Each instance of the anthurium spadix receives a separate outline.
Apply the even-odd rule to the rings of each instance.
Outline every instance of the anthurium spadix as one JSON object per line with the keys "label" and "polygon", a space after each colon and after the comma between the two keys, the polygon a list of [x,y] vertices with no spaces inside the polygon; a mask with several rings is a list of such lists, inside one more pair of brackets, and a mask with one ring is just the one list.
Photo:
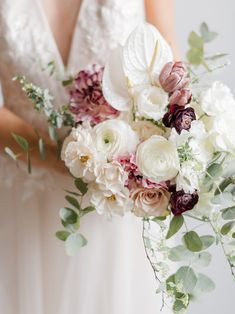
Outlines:
{"label": "anthurium spadix", "polygon": [[139,88],[142,85],[152,85],[158,83],[158,77],[164,65],[173,59],[171,48],[156,28],[149,24],[143,23],[132,32],[123,47],[119,47],[114,51],[110,55],[108,62],[106,63],[103,80],[103,92],[106,99],[114,108],[120,111],[127,111],[131,109],[132,103],[132,96],[131,89]]}

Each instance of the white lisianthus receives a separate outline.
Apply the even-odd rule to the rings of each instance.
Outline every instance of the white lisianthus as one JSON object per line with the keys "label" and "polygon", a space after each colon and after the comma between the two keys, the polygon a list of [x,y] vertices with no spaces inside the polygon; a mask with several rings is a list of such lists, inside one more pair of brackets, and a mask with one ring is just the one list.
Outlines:
{"label": "white lisianthus", "polygon": [[111,160],[115,157],[126,154],[134,152],[139,141],[138,136],[131,128],[127,123],[121,120],[111,119],[113,120],[108,120],[99,124],[94,128],[95,144],[98,151],[106,155],[107,159]]}
{"label": "white lisianthus", "polygon": [[136,98],[136,105],[139,116],[156,120],[162,119],[165,113],[166,113],[166,109],[168,104],[168,94],[162,89],[158,87],[154,86],[147,86],[139,92]]}
{"label": "white lisianthus", "polygon": [[200,103],[201,101],[201,106],[203,110],[207,115],[212,116],[217,116],[232,109],[235,111],[235,101],[232,94],[230,89],[225,85],[221,82],[217,81],[212,84],[211,88],[206,91],[202,93]]}
{"label": "white lisianthus", "polygon": [[178,176],[177,174],[176,183],[177,191],[179,191],[183,189],[185,193],[194,193],[196,189],[197,191],[199,188],[199,177],[201,173],[197,168],[198,165],[195,162],[191,161],[187,161],[189,162],[184,162],[181,166],[180,170]]}
{"label": "white lisianthus", "polygon": [[133,130],[138,134],[140,141],[144,141],[151,137],[153,135],[161,135],[161,137],[164,133],[164,131],[149,121],[136,121],[138,122],[133,122],[132,125]]}
{"label": "white lisianthus", "polygon": [[161,136],[154,135],[144,142],[139,145],[137,151],[136,158],[136,162],[139,169],[143,174],[145,176],[154,182],[160,182],[170,180],[174,178],[177,174],[180,168],[178,155],[177,150],[174,144],[170,141]]}
{"label": "white lisianthus", "polygon": [[98,184],[100,189],[105,190],[109,190],[113,193],[115,194],[122,190],[128,177],[128,175],[117,161],[113,161],[113,162],[103,164],[102,166],[97,168],[96,175],[96,183]]}
{"label": "white lisianthus", "polygon": [[76,177],[83,177],[88,181],[94,180],[95,179],[94,172],[99,162],[101,162],[101,155],[96,154],[96,152],[93,148],[93,145],[87,145],[80,142],[77,142],[73,141],[69,143],[68,144],[64,152],[63,161],[64,159],[66,167],[70,170],[71,174]]}
{"label": "white lisianthus", "polygon": [[92,190],[91,199],[91,203],[96,209],[99,214],[103,215],[111,216],[114,214],[122,216],[127,212],[131,211],[133,203],[130,198],[129,191],[127,188],[124,188],[117,193],[115,194],[110,190],[106,190],[100,189],[98,185],[94,185]]}
{"label": "white lisianthus", "polygon": [[213,157],[214,149],[213,143],[213,139],[211,135],[205,131],[205,128],[203,122],[198,120],[194,120],[196,121],[192,121],[191,127],[189,131],[183,130],[179,135],[174,128],[171,131],[170,140],[177,146],[178,150],[184,151],[187,156],[187,160],[194,160],[198,162],[197,167],[201,164],[201,169],[205,169],[208,163],[211,159]]}

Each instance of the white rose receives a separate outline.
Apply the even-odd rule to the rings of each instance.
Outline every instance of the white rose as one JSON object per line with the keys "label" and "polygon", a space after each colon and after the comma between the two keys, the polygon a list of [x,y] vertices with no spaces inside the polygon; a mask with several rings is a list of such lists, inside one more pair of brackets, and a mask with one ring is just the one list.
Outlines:
{"label": "white rose", "polygon": [[134,122],[132,125],[133,130],[138,134],[140,141],[144,141],[151,137],[153,135],[163,135],[164,133],[164,131],[158,127],[153,124],[152,122],[146,121],[137,121],[139,122]]}
{"label": "white rose", "polygon": [[177,174],[179,170],[179,160],[177,151],[175,146],[172,142],[168,140],[163,137],[154,135],[150,138],[144,142],[140,144],[137,150],[136,159],[137,164],[139,169],[146,177],[155,182],[160,182],[170,180],[174,178]]}
{"label": "white rose", "polygon": [[162,118],[166,112],[166,110],[168,103],[168,94],[164,92],[164,90],[155,86],[149,86],[145,88],[137,95],[136,100],[137,111],[141,117],[149,118],[151,119],[158,120]]}
{"label": "white rose", "polygon": [[207,115],[212,116],[217,116],[231,109],[235,110],[235,101],[232,94],[230,89],[225,85],[221,82],[217,81],[212,84],[212,87],[205,92],[201,94],[201,106],[203,110]]}
{"label": "white rose", "polygon": [[95,143],[98,151],[103,153],[107,156],[108,160],[112,160],[113,158],[118,156],[123,155],[134,152],[139,141],[137,134],[135,133],[127,123],[121,120],[111,119],[113,120],[108,120],[99,124],[94,128],[95,138]]}
{"label": "white rose", "polygon": [[127,188],[123,188],[122,190],[115,194],[111,191],[110,190],[106,190],[100,189],[97,185],[93,187],[91,199],[91,204],[95,207],[97,212],[102,215],[104,214],[108,216],[113,216],[111,215],[116,214],[122,216],[127,212],[132,210],[132,202],[130,198],[129,191]]}
{"label": "white rose", "polygon": [[100,189],[109,190],[113,192],[115,194],[117,193],[124,188],[125,183],[128,177],[128,175],[127,174],[119,163],[115,161],[112,162],[103,164],[101,167],[97,168],[96,175],[96,183],[99,185]]}

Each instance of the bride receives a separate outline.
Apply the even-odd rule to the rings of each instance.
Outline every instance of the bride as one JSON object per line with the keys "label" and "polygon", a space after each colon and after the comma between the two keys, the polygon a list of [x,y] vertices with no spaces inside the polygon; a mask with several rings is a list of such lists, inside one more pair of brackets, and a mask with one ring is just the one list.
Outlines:
{"label": "bride", "polygon": [[[46,123],[32,108],[18,85],[11,79],[17,74],[25,74],[29,80],[40,86],[48,88],[55,97],[54,103],[55,107],[67,102],[67,95],[59,81],[62,78],[75,73],[93,62],[104,64],[110,51],[119,43],[123,43],[131,31],[145,18],[151,23],[156,25],[171,45],[174,46],[173,23],[173,0],[65,0],[0,0],[0,78],[2,89],[0,116],[0,210],[0,303],[1,313],[8,314],[128,314],[157,313],[160,305],[155,293],[155,285],[151,270],[145,258],[140,235],[140,222],[132,215],[122,219],[116,218],[111,222],[93,214],[83,221],[84,233],[89,241],[89,245],[81,250],[76,257],[70,258],[65,255],[63,245],[53,235],[59,228],[58,209],[63,203],[63,189],[71,183],[62,163],[56,160],[56,149],[46,133]],[[43,135],[47,148],[47,160],[42,162],[36,152],[31,154],[34,167],[32,176],[27,174],[22,162],[19,168],[3,154],[3,149],[7,146],[18,152],[18,148],[11,135],[13,132],[27,138],[32,146],[38,145],[35,129]],[[55,73],[51,76],[46,67],[52,60],[55,67]]]}

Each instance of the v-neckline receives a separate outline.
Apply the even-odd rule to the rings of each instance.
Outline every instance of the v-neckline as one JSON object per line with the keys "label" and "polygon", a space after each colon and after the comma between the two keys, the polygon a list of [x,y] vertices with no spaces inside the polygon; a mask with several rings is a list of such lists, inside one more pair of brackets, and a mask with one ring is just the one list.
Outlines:
{"label": "v-neckline", "polygon": [[62,55],[55,37],[53,31],[46,13],[42,3],[41,0],[36,0],[36,4],[38,8],[39,14],[40,14],[43,21],[44,26],[48,34],[49,39],[54,47],[55,51],[56,54],[60,64],[63,68],[64,69],[68,69],[70,66],[70,60],[71,60],[74,48],[74,44],[76,39],[78,25],[81,18],[84,5],[86,0],[82,0],[77,15],[72,35],[72,37],[69,49],[68,56],[66,63],[64,61]]}

